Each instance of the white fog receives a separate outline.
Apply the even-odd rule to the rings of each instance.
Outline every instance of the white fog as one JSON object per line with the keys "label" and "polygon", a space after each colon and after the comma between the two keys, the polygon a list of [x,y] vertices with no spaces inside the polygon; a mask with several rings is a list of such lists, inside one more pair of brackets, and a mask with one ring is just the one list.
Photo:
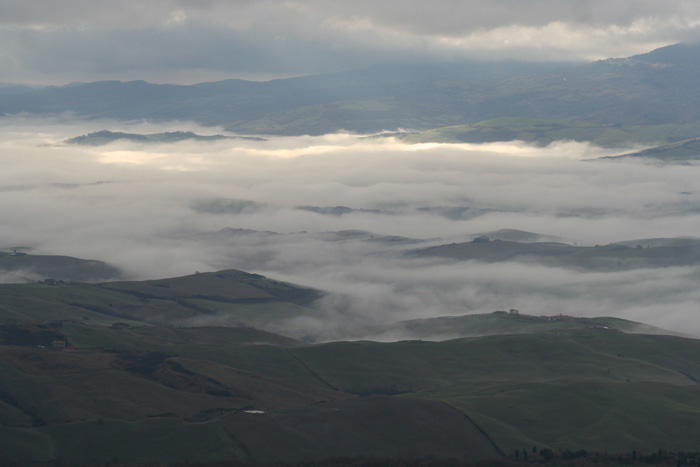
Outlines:
{"label": "white fog", "polygon": [[[700,174],[698,165],[662,165],[640,160],[596,160],[639,148],[604,149],[568,141],[541,148],[523,143],[407,145],[394,138],[336,134],[317,137],[266,137],[265,141],[234,139],[166,144],[113,143],[95,147],[64,144],[65,139],[102,129],[139,133],[184,130],[213,135],[222,131],[187,123],[159,124],[74,121],[69,115],[61,119],[16,118],[0,121],[0,196],[0,249],[27,247],[34,253],[65,255],[105,261],[122,269],[127,279],[152,279],[232,268],[331,292],[320,304],[325,312],[358,322],[377,323],[516,308],[533,315],[617,316],[700,337],[700,324],[694,318],[700,298],[698,267],[676,267],[609,272],[590,272],[517,263],[489,264],[406,257],[403,252],[413,248],[472,240],[477,234],[502,229],[516,229],[559,238],[566,243],[590,246],[628,240],[696,235],[700,226],[700,194],[694,189]],[[328,336],[337,335],[340,321],[327,329]],[[385,242],[381,236],[407,237]],[[336,234],[350,229],[368,233]]]}

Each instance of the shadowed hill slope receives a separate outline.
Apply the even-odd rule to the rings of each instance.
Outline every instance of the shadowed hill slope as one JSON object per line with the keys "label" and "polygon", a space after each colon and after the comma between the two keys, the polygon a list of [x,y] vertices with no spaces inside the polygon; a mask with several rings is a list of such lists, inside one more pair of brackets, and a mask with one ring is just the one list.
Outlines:
{"label": "shadowed hill slope", "polygon": [[[612,318],[535,317],[506,312],[397,323],[399,332],[477,332],[488,335],[434,342],[416,340],[385,343],[364,341],[311,344],[250,327],[174,326],[165,319],[216,316],[256,317],[272,326],[299,332],[298,324],[287,316],[290,309],[306,317],[314,311],[283,300],[318,293],[236,270],[157,280],[98,284],[0,284],[0,461],[38,461],[163,462],[176,457],[199,461],[283,461],[342,456],[495,458],[533,445],[552,450],[627,451],[696,450],[696,433],[700,431],[700,340],[671,336],[630,334],[639,324]],[[656,239],[660,248],[694,244],[692,239]],[[253,305],[235,300],[264,300]],[[122,318],[128,309],[132,319]]]}
{"label": "shadowed hill slope", "polygon": [[216,301],[245,302],[268,301],[283,301],[303,305],[320,298],[321,294],[314,290],[300,287],[268,279],[263,276],[234,270],[226,270],[210,273],[199,273],[194,275],[158,280],[101,283],[100,287],[111,290],[128,293],[149,298],[176,299],[189,297],[194,298],[209,298]]}
{"label": "shadowed hill slope", "polygon": [[[159,324],[169,326],[203,326],[210,325],[259,328],[274,332],[283,328],[290,328],[293,321],[307,317],[318,317],[318,311],[307,306],[322,295],[319,291],[272,280],[259,275],[232,270],[214,272],[152,281],[109,282],[98,284],[68,283],[8,284],[0,287],[0,317],[5,321],[18,322],[29,320],[69,320],[93,324],[111,324],[115,322]],[[295,336],[304,337],[308,331],[300,327]]]}
{"label": "shadowed hill slope", "polygon": [[122,275],[118,269],[101,261],[87,260],[67,256],[49,255],[35,255],[17,251],[10,253],[0,251],[0,275],[12,276],[13,280],[9,280],[5,282],[31,282],[49,279],[67,281],[90,282],[96,282],[119,279]]}
{"label": "shadowed hill slope", "polygon": [[57,114],[70,111],[81,117],[126,120],[140,119],[194,121],[206,125],[222,125],[231,131],[243,134],[273,134],[288,135],[321,134],[345,130],[366,133],[407,128],[420,130],[479,122],[500,117],[570,120],[574,119],[602,125],[652,125],[700,122],[700,105],[695,77],[700,69],[700,45],[678,44],[628,58],[603,60],[584,65],[554,67],[550,64],[529,65],[518,63],[470,63],[451,65],[377,67],[329,75],[310,76],[263,82],[233,80],[185,86],[151,84],[141,81],[124,82],[107,81],[0,94],[0,114]]}
{"label": "shadowed hill slope", "polygon": [[624,242],[592,247],[570,245],[562,243],[543,242],[525,243],[496,240],[492,241],[484,237],[470,242],[442,245],[414,250],[409,253],[414,256],[432,256],[461,261],[471,260],[485,262],[495,262],[514,261],[533,262],[550,266],[566,267],[579,269],[608,271],[613,270],[625,270],[648,267],[662,267],[695,265],[700,263],[700,240],[688,238],[683,242],[660,244],[651,240],[647,241]]}
{"label": "shadowed hill slope", "polygon": [[[293,409],[268,415],[234,414],[223,418],[222,423],[246,448],[252,461],[267,461],[321,459],[333,456],[351,456],[355,455],[397,458],[432,457],[466,459],[471,460],[502,457],[503,453],[462,413],[443,403],[419,399],[373,396]],[[274,444],[269,443],[268,439],[275,439]]]}

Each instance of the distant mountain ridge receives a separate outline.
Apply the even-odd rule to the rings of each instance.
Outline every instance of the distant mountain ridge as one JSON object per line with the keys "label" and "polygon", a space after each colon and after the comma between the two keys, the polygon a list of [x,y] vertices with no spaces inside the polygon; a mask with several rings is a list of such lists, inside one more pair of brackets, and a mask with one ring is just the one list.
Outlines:
{"label": "distant mountain ridge", "polygon": [[486,236],[476,238],[469,242],[446,244],[412,250],[408,254],[419,257],[439,257],[457,261],[476,261],[488,263],[514,261],[533,263],[581,270],[618,271],[649,267],[663,267],[695,265],[700,264],[700,239],[692,238],[659,241],[655,239],[631,241],[592,246],[577,246],[556,242],[541,242],[524,243],[512,241],[493,240]]}
{"label": "distant mountain ridge", "polygon": [[487,64],[435,65],[427,67],[387,66],[328,75],[309,76],[264,82],[229,80],[185,86],[147,83],[143,81],[106,81],[36,89],[3,88],[8,92],[0,92],[0,114],[53,114],[68,112],[87,118],[170,120],[192,120],[204,125],[221,125],[229,131],[245,134],[275,134],[286,135],[319,134],[344,130],[365,133],[406,128],[419,130],[472,123],[499,117],[570,119],[613,125],[643,125],[700,122],[700,95],[696,78],[700,69],[700,44],[677,44],[628,58],[603,60],[579,66],[506,63]]}

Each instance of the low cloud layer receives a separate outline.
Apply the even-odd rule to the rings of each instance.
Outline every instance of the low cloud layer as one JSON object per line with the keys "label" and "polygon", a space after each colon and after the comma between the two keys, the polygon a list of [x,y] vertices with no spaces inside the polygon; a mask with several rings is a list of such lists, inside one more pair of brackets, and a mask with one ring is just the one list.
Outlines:
{"label": "low cloud layer", "polygon": [[339,336],[347,323],[366,324],[517,308],[527,314],[613,315],[700,336],[695,316],[700,297],[696,286],[700,270],[694,267],[649,269],[610,273],[577,271],[511,263],[485,264],[404,257],[405,249],[470,240],[478,233],[510,228],[557,236],[571,243],[591,245],[643,238],[693,236],[700,231],[700,193],[696,191],[699,165],[674,166],[627,160],[595,160],[614,152],[579,143],[557,143],[541,149],[520,142],[479,145],[406,145],[392,138],[369,139],[341,134],[318,137],[277,137],[264,141],[228,140],[214,142],[143,145],[119,142],[100,147],[66,146],[62,140],[102,128],[139,133],[185,129],[205,134],[219,132],[187,124],[155,125],[13,119],[0,122],[0,197],[0,248],[31,247],[33,251],[102,260],[118,266],[132,279],[160,278],[231,267],[333,292],[320,306],[344,322],[315,323],[326,337]]}
{"label": "low cloud layer", "polygon": [[682,0],[657,1],[647,0],[538,0],[525,2],[510,0],[456,2],[443,0],[428,3],[385,0],[380,2],[308,1],[261,0],[186,2],[179,0],[156,0],[146,3],[129,0],[114,2],[86,0],[20,2],[5,0],[1,1],[0,38],[4,48],[0,53],[0,81],[54,84],[105,79],[144,79],[156,82],[190,83],[236,77],[257,79],[331,72],[383,63],[399,62],[422,63],[480,58],[499,59],[576,61],[628,56],[673,43],[700,40],[700,5]]}

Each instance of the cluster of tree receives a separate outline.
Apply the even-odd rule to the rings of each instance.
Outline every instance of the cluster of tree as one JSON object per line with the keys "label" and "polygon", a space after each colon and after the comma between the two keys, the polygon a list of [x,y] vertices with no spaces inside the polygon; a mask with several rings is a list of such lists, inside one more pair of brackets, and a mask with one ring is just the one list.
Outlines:
{"label": "cluster of tree", "polygon": [[[170,461],[160,463],[146,464],[151,467],[190,467],[194,466],[213,467],[389,467],[516,467],[525,460],[529,463],[541,463],[560,466],[594,466],[598,467],[620,465],[661,465],[694,466],[700,465],[700,452],[673,452],[660,449],[656,452],[649,454],[637,454],[634,450],[628,453],[612,454],[605,452],[590,453],[583,449],[575,451],[568,450],[556,452],[548,448],[538,449],[534,446],[532,450],[526,449],[513,451],[512,458],[518,453],[516,459],[495,459],[473,460],[448,458],[442,459],[429,456],[418,458],[385,458],[356,456],[352,457],[346,456],[317,460],[295,461],[257,462],[213,461],[206,462]],[[112,467],[128,467],[134,465],[127,463],[103,463],[91,461],[71,463],[56,460],[47,462],[0,462],[0,467],[103,467],[108,465]]]}
{"label": "cluster of tree", "polygon": [[60,332],[60,328],[58,324],[25,323],[23,324],[0,324],[0,345],[27,346],[51,346],[52,342],[57,340],[66,341],[66,337]]}
{"label": "cluster of tree", "polygon": [[[142,467],[282,467],[429,467],[516,467],[518,464],[508,460],[494,459],[475,461],[452,459],[441,459],[428,456],[421,458],[402,459],[392,458],[356,457],[349,457],[343,456],[319,460],[309,461],[244,462],[221,461],[199,462],[188,462],[168,461],[160,463],[144,464],[137,464]],[[136,465],[127,463],[104,463],[89,461],[74,463],[69,463],[61,461],[50,461],[48,462],[0,462],[0,467],[130,467]]]}
{"label": "cluster of tree", "polygon": [[513,450],[510,456],[512,460],[522,463],[550,463],[558,465],[592,466],[609,465],[656,465],[660,464],[682,466],[689,465],[700,466],[700,452],[694,451],[682,451],[676,452],[660,449],[654,453],[642,454],[634,451],[623,453],[616,453],[598,452],[590,453],[583,449],[575,451],[567,450],[556,452],[550,449],[533,446],[530,451],[526,448]]}

